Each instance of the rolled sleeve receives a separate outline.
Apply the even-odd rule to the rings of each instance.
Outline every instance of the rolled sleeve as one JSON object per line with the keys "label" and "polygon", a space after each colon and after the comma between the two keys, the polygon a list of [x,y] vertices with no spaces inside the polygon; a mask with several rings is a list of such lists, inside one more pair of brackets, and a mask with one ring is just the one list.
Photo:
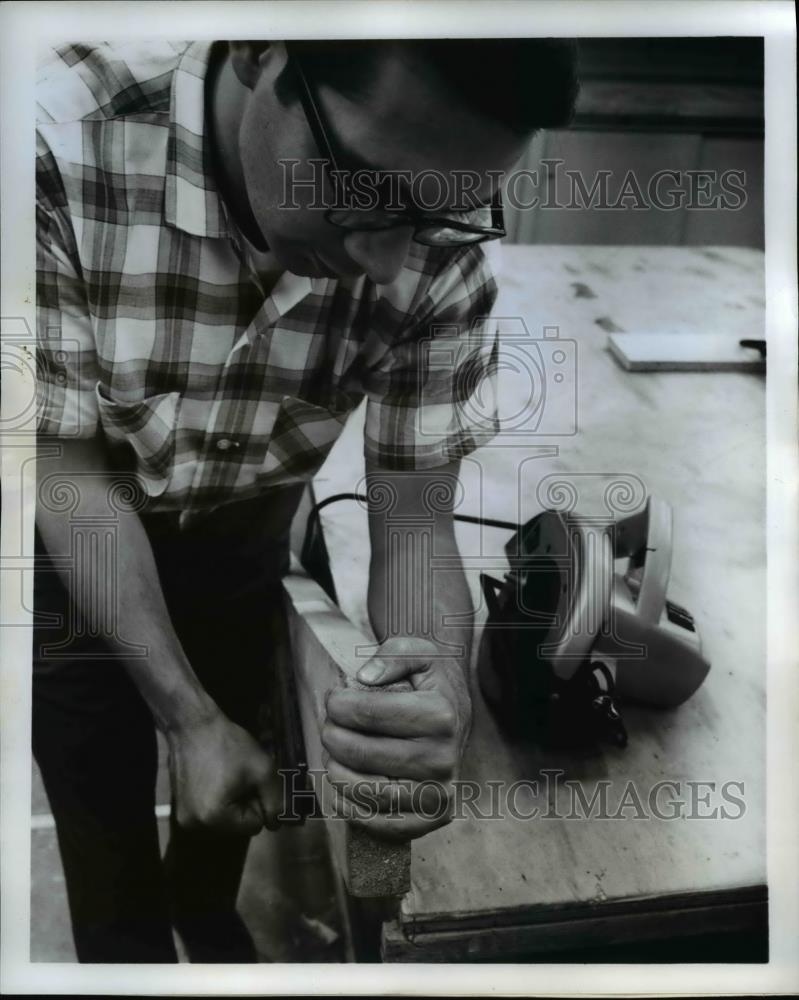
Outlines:
{"label": "rolled sleeve", "polygon": [[496,276],[481,244],[461,250],[433,280],[425,298],[421,318],[415,317],[410,334],[393,345],[370,372],[365,385],[367,399],[364,445],[366,459],[386,469],[412,471],[430,469],[463,457],[493,439],[499,431],[497,388],[498,341],[496,320],[491,315],[497,296]]}
{"label": "rolled sleeve", "polygon": [[60,181],[54,177],[44,156],[37,165],[37,321],[37,429],[39,434],[60,437],[91,438],[97,433],[98,409],[95,389],[99,378],[95,338],[73,232],[64,206],[59,204],[58,191]]}

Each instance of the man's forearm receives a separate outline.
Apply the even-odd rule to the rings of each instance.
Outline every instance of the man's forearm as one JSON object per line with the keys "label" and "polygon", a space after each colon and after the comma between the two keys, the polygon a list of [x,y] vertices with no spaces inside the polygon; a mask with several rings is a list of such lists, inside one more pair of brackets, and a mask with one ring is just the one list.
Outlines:
{"label": "man's forearm", "polygon": [[449,530],[431,534],[429,548],[413,530],[396,534],[394,546],[373,549],[369,573],[368,606],[370,621],[379,642],[395,636],[412,636],[430,639],[439,647],[442,654],[459,662],[465,671],[468,667],[471,649],[474,609],[454,537]]}
{"label": "man's forearm", "polygon": [[[115,568],[118,575],[118,587],[92,586],[92,568],[78,558],[58,571],[84,619],[116,622],[118,634],[105,639],[113,654],[117,654],[153,713],[157,725],[164,732],[182,729],[207,720],[219,711],[194,674],[173,627],[164,598],[148,536],[137,513],[120,512],[117,521],[117,548]],[[41,484],[49,475],[68,483],[79,473],[81,520],[72,520],[68,512],[53,510],[51,505],[39,501],[35,521],[50,556],[68,556],[76,534],[86,533],[84,550],[88,550],[89,534],[108,516],[108,494],[114,480],[100,441],[59,441],[60,455],[56,458],[47,457],[44,447],[37,461],[37,478]],[[130,657],[128,641],[147,647],[144,657]],[[107,606],[119,594],[117,608]],[[93,571],[102,573],[105,568],[95,567]]]}
{"label": "man's forearm", "polygon": [[468,674],[472,642],[474,609],[454,535],[451,517],[442,516],[425,540],[416,530],[394,531],[392,542],[384,546],[373,542],[368,589],[368,607],[371,624],[379,642],[402,637],[430,640],[439,649],[436,658],[439,668],[447,672],[457,699],[457,709],[461,724],[461,747],[467,738],[471,723],[471,703],[469,693]]}

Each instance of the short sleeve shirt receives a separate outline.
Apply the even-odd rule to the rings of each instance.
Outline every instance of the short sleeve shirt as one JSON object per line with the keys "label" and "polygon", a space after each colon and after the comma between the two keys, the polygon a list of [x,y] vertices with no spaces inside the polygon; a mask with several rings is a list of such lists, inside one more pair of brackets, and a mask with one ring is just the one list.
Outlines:
{"label": "short sleeve shirt", "polygon": [[37,318],[40,433],[62,437],[104,436],[114,455],[141,478],[152,510],[203,510],[314,476],[342,430],[349,413],[366,397],[364,452],[378,466],[398,470],[428,470],[469,453],[498,432],[495,397],[496,329],[490,317],[496,295],[495,278],[483,247],[429,248],[413,243],[400,275],[391,284],[377,285],[366,278],[308,278],[284,271],[266,286],[214,183],[205,125],[204,85],[211,43],[150,42],[114,45],[70,45],[51,51],[40,65],[37,90]]}

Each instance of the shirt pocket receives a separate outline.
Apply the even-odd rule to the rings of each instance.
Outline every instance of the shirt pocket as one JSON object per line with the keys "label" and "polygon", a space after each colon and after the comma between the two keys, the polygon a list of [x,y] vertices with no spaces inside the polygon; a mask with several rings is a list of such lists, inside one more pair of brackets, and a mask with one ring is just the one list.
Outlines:
{"label": "shirt pocket", "polygon": [[98,381],[95,391],[98,404],[100,421],[105,434],[111,445],[128,445],[135,457],[135,469],[143,478],[149,496],[160,496],[166,489],[174,466],[178,415],[181,394],[176,391],[154,395],[134,402],[113,400]]}
{"label": "shirt pocket", "polygon": [[339,436],[353,407],[351,399],[343,393],[337,393],[331,399],[328,407],[319,406],[299,397],[283,395],[268,445],[262,470],[272,481],[285,480],[310,479],[323,463],[332,446]]}

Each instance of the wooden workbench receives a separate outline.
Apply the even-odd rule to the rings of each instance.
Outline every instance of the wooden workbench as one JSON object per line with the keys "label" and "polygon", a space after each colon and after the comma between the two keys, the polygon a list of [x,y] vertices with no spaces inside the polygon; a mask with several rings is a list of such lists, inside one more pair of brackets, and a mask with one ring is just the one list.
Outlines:
{"label": "wooden workbench", "polygon": [[[759,251],[734,248],[642,248],[505,246],[498,313],[518,335],[520,316],[534,338],[556,325],[561,340],[573,340],[576,370],[557,387],[550,379],[546,429],[564,433],[509,435],[463,461],[461,512],[517,520],[535,515],[560,479],[577,490],[579,513],[602,514],[607,485],[620,481],[668,500],[674,508],[674,548],[669,596],[692,612],[712,667],[706,683],[687,703],[672,712],[626,708],[629,745],[623,750],[605,746],[595,753],[547,753],[508,744],[475,690],[475,723],[461,776],[477,780],[488,795],[488,782],[540,781],[538,792],[518,795],[518,810],[539,809],[539,818],[460,819],[412,844],[411,889],[401,901],[398,916],[383,927],[383,958],[401,961],[465,961],[553,955],[567,949],[727,932],[764,934],[766,906],[765,809],[765,481],[764,376],[740,373],[630,373],[622,370],[606,348],[607,332],[704,332],[751,338],[764,336],[763,257]],[[367,630],[365,606],[368,550],[366,515],[353,503],[328,506],[323,521],[341,607],[353,622]],[[579,782],[587,799],[604,780],[612,812],[617,810],[629,781],[634,782],[649,818],[633,818],[637,808],[626,808],[618,819],[541,817],[545,812],[570,812],[568,793],[556,803],[547,799],[543,771],[562,770],[559,781]],[[319,497],[355,488],[363,472],[358,419],[352,421],[314,484]],[[476,605],[481,604],[476,577],[482,568],[502,576],[505,532],[458,525],[459,541]],[[647,795],[659,781],[675,781],[684,814],[723,805],[739,818],[657,818],[647,809]],[[502,398],[505,413],[515,413],[528,390],[525,381],[504,375]],[[743,801],[743,807],[722,800],[724,782],[742,783],[727,790]],[[696,793],[709,795],[710,806],[690,805]],[[689,787],[688,782],[715,782],[713,790]],[[576,399],[576,427],[568,428]],[[643,497],[626,497],[633,508]]]}

